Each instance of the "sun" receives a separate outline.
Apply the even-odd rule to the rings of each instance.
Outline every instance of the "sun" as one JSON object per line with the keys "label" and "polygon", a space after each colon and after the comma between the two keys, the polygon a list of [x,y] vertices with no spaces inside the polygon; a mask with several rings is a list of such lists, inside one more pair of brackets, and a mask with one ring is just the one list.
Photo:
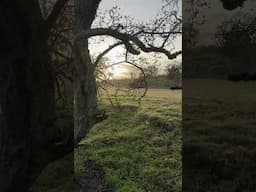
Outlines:
{"label": "sun", "polygon": [[119,79],[124,78],[126,77],[128,72],[129,72],[129,69],[126,67],[122,65],[115,65],[108,68],[108,73],[111,74],[112,77],[110,77],[114,79],[115,78]]}
{"label": "sun", "polygon": [[115,75],[119,75],[123,73],[127,72],[127,69],[123,68],[125,67],[119,66],[114,66],[112,70],[113,74]]}

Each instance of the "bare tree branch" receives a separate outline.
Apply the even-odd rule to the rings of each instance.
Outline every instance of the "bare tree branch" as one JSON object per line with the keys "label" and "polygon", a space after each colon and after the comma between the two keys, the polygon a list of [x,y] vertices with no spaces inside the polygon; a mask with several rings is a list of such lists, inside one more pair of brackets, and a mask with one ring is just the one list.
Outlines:
{"label": "bare tree branch", "polygon": [[118,46],[124,44],[121,42],[117,42],[119,43],[116,43],[110,46],[100,54],[99,54],[94,63],[95,66],[99,65],[98,64],[104,56],[114,48]]}
{"label": "bare tree branch", "polygon": [[127,60],[125,61],[128,65],[129,64],[135,67],[140,70],[143,76],[142,83],[143,81],[145,85],[145,89],[142,95],[141,94],[141,98],[145,97],[148,90],[148,86],[146,78],[146,75],[144,69],[136,64]]}
{"label": "bare tree branch", "polygon": [[111,36],[122,41],[126,47],[127,50],[131,53],[135,55],[139,55],[140,53],[140,51],[136,49],[134,45],[138,46],[141,50],[148,53],[151,52],[156,52],[165,54],[168,58],[169,59],[173,59],[175,58],[182,53],[182,51],[178,51],[174,53],[171,53],[167,50],[162,47],[156,47],[152,45],[147,46],[137,37],[126,33],[122,33],[118,31],[112,29],[106,28],[93,28],[95,29],[90,29],[86,31],[81,32],[76,38],[75,42],[77,42],[82,39],[91,37],[96,36],[102,36],[106,35],[107,36]]}

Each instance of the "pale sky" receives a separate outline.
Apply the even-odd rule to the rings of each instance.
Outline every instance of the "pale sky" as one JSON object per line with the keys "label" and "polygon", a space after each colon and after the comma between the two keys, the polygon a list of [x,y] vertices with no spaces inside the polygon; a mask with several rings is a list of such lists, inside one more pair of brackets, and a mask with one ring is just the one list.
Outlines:
{"label": "pale sky", "polygon": [[130,15],[137,19],[142,20],[148,20],[149,18],[153,18],[161,7],[161,0],[103,0],[101,4],[100,5],[100,9],[109,9],[116,5],[117,6],[121,8],[123,14]]}
{"label": "pale sky", "polygon": [[[122,14],[124,15],[128,15],[132,17],[137,21],[149,21],[150,19],[154,19],[154,18],[161,8],[162,6],[162,0],[102,0],[102,1],[99,8],[101,11],[110,9],[114,6],[118,6],[120,9]],[[90,47],[92,53],[95,54],[100,52],[104,50],[111,44],[112,40],[111,39],[106,41],[104,42],[106,43],[97,44],[93,43],[93,40]],[[108,58],[112,59],[115,61],[119,61],[123,60],[120,56],[123,52],[121,48],[115,48],[108,54]],[[169,65],[172,61],[168,60],[164,54],[161,58],[162,66],[159,66],[161,73],[161,69],[165,68],[168,63]],[[181,38],[176,38],[178,39],[174,42],[175,46],[175,50],[172,51],[181,50],[182,44]],[[150,54],[143,54],[142,52],[142,55],[152,60]],[[181,61],[181,57],[178,57],[178,60]],[[120,69],[119,71],[126,71],[124,70]]]}
{"label": "pale sky", "polygon": [[222,6],[220,0],[212,0],[207,2],[211,3],[210,4],[211,8],[205,8],[201,10],[201,14],[205,15],[207,21],[206,22],[200,29],[201,34],[200,35],[199,40],[200,38],[200,44],[213,44],[215,41],[214,35],[216,31],[217,26],[223,21],[227,19],[229,19],[240,13],[246,13],[254,8],[256,8],[256,0],[247,0],[244,4],[242,8],[238,8],[232,11],[225,10]]}

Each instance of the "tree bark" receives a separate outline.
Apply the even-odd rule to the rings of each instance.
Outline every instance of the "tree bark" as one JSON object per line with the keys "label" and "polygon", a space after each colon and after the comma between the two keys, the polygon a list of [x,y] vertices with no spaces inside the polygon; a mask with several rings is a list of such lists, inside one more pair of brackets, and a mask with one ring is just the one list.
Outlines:
{"label": "tree bark", "polygon": [[0,6],[0,26],[2,27],[0,35],[2,39],[1,43],[0,82],[0,192],[27,191],[30,185],[39,173],[43,167],[49,160],[49,156],[47,148],[53,143],[54,137],[54,130],[52,129],[55,116],[54,80],[52,67],[49,59],[47,45],[47,37],[45,34],[43,21],[40,12],[39,4],[35,1],[3,0]]}
{"label": "tree bark", "polygon": [[[79,141],[83,138],[94,123],[94,117],[97,112],[97,101],[96,82],[94,74],[94,68],[91,59],[88,44],[88,38],[86,38],[81,41],[77,42],[75,39],[74,51],[76,60],[75,65],[75,72],[74,99],[74,141],[76,145]],[[74,36],[76,37],[80,31],[85,31],[91,28],[92,23],[95,18],[97,9],[101,0],[75,0],[75,15]]]}
{"label": "tree bark", "polygon": [[89,129],[93,126],[94,122],[94,116],[97,111],[97,100],[96,85],[96,81],[94,75],[94,69],[90,58],[87,41],[85,44],[79,46],[80,48],[76,51],[76,55],[81,54],[77,51],[83,50],[84,54],[79,58],[82,58],[75,63],[76,74],[75,83],[75,91],[74,96],[75,100],[74,113],[75,121],[74,128],[75,126],[74,133],[74,139],[76,144],[85,136]]}

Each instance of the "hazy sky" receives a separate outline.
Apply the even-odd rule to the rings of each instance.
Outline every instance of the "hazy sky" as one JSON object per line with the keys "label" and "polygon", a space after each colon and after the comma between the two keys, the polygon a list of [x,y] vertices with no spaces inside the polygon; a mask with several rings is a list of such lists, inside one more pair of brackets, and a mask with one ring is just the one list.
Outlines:
{"label": "hazy sky", "polygon": [[116,5],[121,8],[122,12],[125,14],[130,15],[134,17],[142,20],[146,20],[151,17],[154,17],[156,13],[161,7],[161,0],[103,0],[100,6],[101,9],[109,9],[115,5]]}
{"label": "hazy sky", "polygon": [[[137,21],[147,21],[154,18],[156,15],[160,10],[163,4],[162,5],[162,0],[102,0],[102,1],[99,8],[101,11],[110,9],[114,6],[118,6],[120,9],[122,14],[124,15],[128,15],[132,17]],[[92,53],[98,53],[105,49],[109,46],[109,42],[111,45],[111,40],[108,40],[107,43],[103,44],[92,44],[91,49]],[[108,54],[108,57],[114,60],[118,61],[118,56],[122,53],[122,49],[118,48],[116,48]],[[167,64],[171,64],[171,61],[167,59],[165,55],[163,55],[161,60],[164,64],[163,63],[163,67],[159,66],[160,70],[165,68]],[[175,41],[175,50],[181,50],[181,44],[182,46],[181,38],[180,38]],[[150,58],[149,54],[141,54],[144,55]],[[181,57],[179,57],[178,60],[181,60]]]}
{"label": "hazy sky", "polygon": [[[128,15],[132,17],[137,21],[147,21],[154,18],[156,15],[160,10],[163,4],[162,5],[162,0],[102,0],[102,1],[99,8],[101,10],[106,10],[110,9],[114,6],[118,6],[120,9],[122,14],[124,15]],[[178,39],[175,46],[177,50],[181,50],[181,39]],[[180,7],[180,11],[182,10]]]}
{"label": "hazy sky", "polygon": [[211,44],[215,42],[214,35],[216,31],[217,26],[223,21],[227,19],[229,19],[235,16],[236,14],[248,12],[248,11],[254,9],[252,8],[256,8],[256,0],[247,0],[242,8],[238,8],[232,11],[225,10],[222,6],[220,0],[212,0],[207,2],[211,3],[210,4],[211,8],[206,8],[202,10],[201,9],[201,13],[205,15],[207,22],[201,27],[200,31],[201,33],[199,38],[200,40],[199,44]]}

